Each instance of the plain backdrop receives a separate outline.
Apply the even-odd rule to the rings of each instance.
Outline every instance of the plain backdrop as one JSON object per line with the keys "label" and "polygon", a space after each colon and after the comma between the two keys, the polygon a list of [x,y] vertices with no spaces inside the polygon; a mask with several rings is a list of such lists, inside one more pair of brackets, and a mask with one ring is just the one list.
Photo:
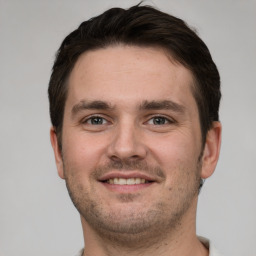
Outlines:
{"label": "plain backdrop", "polygon": [[[76,28],[83,21],[102,12],[111,7],[129,7],[139,1],[107,0],[0,0],[0,256],[25,256],[29,255],[46,256],[73,256],[83,245],[83,239],[79,216],[69,198],[64,182],[57,175],[53,154],[50,144],[49,135],[50,122],[48,110],[47,87],[55,53],[64,37]],[[199,198],[197,230],[199,235],[208,236],[225,256],[256,256],[255,240],[256,236],[256,172],[255,168],[256,148],[256,1],[228,0],[156,0],[146,2],[164,11],[182,18],[198,31],[201,38],[206,42],[219,69],[221,75],[223,98],[221,104],[220,116],[223,126],[223,140],[220,160],[214,175],[206,181]]]}

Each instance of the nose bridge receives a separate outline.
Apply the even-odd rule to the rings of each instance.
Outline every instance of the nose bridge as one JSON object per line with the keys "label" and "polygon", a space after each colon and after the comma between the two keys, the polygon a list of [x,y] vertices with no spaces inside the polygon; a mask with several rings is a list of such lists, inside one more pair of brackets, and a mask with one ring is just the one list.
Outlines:
{"label": "nose bridge", "polygon": [[139,128],[135,121],[131,118],[123,118],[117,125],[111,141],[110,148],[109,152],[111,157],[116,157],[120,159],[137,158],[144,158],[146,154],[146,149],[144,144],[143,144]]}

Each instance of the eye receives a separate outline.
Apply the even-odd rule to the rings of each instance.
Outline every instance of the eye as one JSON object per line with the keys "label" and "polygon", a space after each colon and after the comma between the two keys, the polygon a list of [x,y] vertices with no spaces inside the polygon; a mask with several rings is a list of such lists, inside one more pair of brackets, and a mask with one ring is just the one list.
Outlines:
{"label": "eye", "polygon": [[175,122],[165,117],[161,116],[156,116],[152,118],[148,121],[148,124],[155,125],[164,125],[169,124]]}
{"label": "eye", "polygon": [[93,116],[89,118],[88,118],[82,122],[85,124],[94,125],[103,125],[107,123],[107,120],[102,117],[98,116]]}

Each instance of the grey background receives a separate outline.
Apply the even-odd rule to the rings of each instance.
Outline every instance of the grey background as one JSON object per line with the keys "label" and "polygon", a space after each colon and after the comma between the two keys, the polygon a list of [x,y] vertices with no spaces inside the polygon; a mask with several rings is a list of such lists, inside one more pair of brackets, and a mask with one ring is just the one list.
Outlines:
{"label": "grey background", "polygon": [[[128,7],[139,1],[105,0],[78,0],[74,1],[64,0],[0,0],[0,151],[0,256],[33,255],[41,256],[46,255],[63,256],[74,255],[83,245],[82,231],[79,217],[68,196],[64,183],[57,175],[49,137],[50,122],[48,112],[47,87],[55,53],[64,37],[73,30],[83,21],[111,7],[117,6]],[[184,19],[195,28],[208,46],[221,74],[223,98],[220,113],[223,129],[223,140],[220,160],[215,173],[205,184],[199,199],[198,218],[198,234],[211,238],[222,253],[227,256],[256,256],[255,242],[256,236],[256,206],[255,202],[256,192],[256,173],[255,169],[256,149],[256,22],[256,1],[220,0],[215,1],[197,0],[156,0],[145,2]]]}

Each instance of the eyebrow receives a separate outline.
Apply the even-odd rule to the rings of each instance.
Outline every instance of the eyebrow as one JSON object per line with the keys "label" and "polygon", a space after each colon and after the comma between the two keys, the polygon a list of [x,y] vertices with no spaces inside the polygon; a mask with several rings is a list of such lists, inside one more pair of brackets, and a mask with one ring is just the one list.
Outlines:
{"label": "eyebrow", "polygon": [[[139,109],[142,110],[161,110],[165,109],[168,110],[172,110],[176,112],[183,113],[185,112],[185,108],[184,106],[170,100],[163,100],[161,101],[143,101],[141,105],[140,103]],[[98,100],[92,101],[81,100],[81,101],[73,106],[71,111],[72,115],[73,116],[74,116],[79,112],[85,110],[112,110],[116,108],[107,102]]]}
{"label": "eyebrow", "polygon": [[83,110],[93,109],[96,110],[108,110],[113,109],[115,108],[108,103],[103,101],[98,100],[94,101],[88,101],[82,100],[77,104],[75,104],[72,108],[71,112],[73,116],[77,114],[79,112]]}
{"label": "eyebrow", "polygon": [[177,103],[170,100],[164,100],[162,101],[145,101],[140,105],[140,109],[143,110],[161,110],[163,109],[172,110],[176,112],[183,113],[185,112],[185,107],[182,105]]}

